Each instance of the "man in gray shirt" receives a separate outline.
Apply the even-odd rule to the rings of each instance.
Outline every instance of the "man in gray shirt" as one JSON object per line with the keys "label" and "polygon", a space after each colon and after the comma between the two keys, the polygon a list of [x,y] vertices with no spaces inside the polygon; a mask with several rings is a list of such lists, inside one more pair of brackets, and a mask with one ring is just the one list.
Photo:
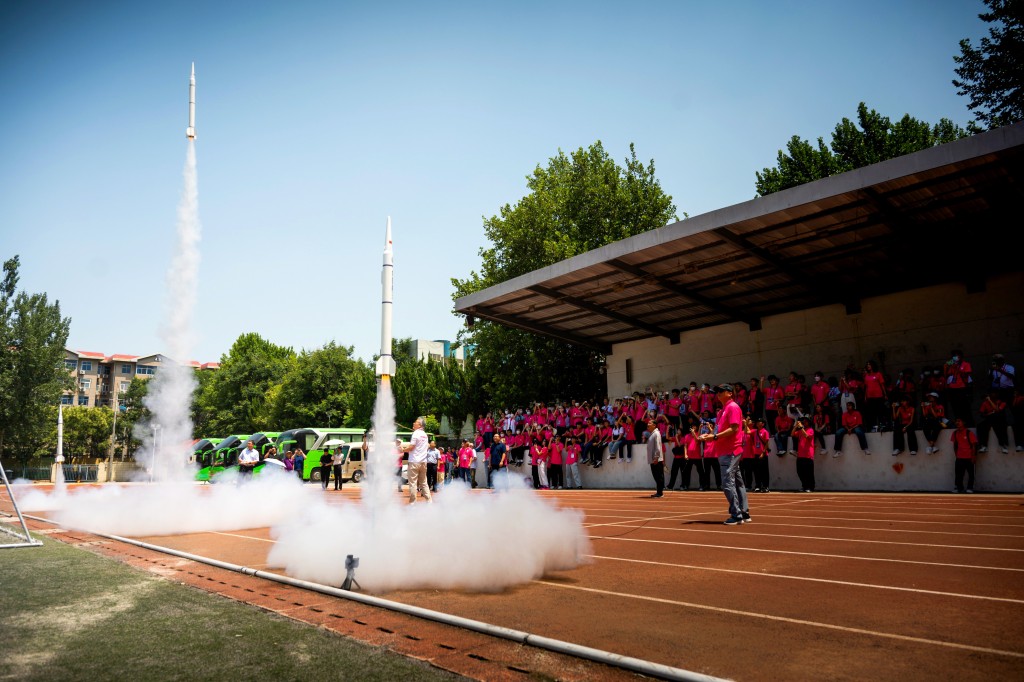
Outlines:
{"label": "man in gray shirt", "polygon": [[646,444],[648,461],[656,484],[656,493],[649,497],[658,498],[663,497],[664,481],[664,463],[665,459],[661,433],[654,420],[648,420],[648,427],[650,434]]}

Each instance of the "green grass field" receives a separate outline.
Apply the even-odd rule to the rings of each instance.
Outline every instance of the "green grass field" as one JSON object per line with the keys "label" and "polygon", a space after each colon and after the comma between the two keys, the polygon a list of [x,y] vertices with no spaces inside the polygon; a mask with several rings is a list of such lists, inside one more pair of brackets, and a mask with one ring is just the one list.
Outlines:
{"label": "green grass field", "polygon": [[460,678],[384,649],[374,647],[213,594],[171,582],[52,539],[38,536],[44,542],[43,547],[0,549],[0,680],[303,680],[452,680]]}

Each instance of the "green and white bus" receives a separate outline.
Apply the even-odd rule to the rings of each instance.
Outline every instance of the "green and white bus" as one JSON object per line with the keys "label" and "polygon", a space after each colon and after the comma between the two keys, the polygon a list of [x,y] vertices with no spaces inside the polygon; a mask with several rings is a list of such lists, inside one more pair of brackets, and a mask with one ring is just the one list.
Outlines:
{"label": "green and white bus", "polygon": [[198,471],[195,476],[195,481],[210,481],[212,477],[229,466],[237,463],[237,454],[245,445],[250,436],[246,434],[242,435],[232,435],[225,438],[216,445],[216,449],[206,455],[209,459],[209,464]]}
{"label": "green and white bus", "polygon": [[[345,457],[342,477],[358,483],[365,474],[365,454],[362,447],[363,437],[372,438],[372,434],[364,429],[336,427],[309,427],[297,429],[292,429],[281,433],[277,441],[278,452],[283,453],[300,447],[306,455],[302,476],[303,480],[321,481],[320,460],[327,443],[331,443],[330,448],[342,447]],[[407,442],[411,437],[411,431],[398,431],[395,436]]]}

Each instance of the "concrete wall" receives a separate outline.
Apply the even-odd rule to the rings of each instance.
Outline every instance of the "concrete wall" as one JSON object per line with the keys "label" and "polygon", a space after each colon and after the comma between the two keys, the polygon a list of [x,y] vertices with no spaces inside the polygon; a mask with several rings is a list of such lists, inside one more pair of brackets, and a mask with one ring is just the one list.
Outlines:
{"label": "concrete wall", "polygon": [[[892,433],[866,433],[870,455],[864,455],[855,436],[848,436],[844,441],[843,453],[837,458],[830,456],[835,437],[826,435],[829,455],[816,455],[815,462],[816,491],[900,491],[948,492],[953,489],[954,458],[949,430],[943,430],[937,443],[940,452],[925,454],[926,443],[921,432],[917,434],[921,448],[915,457],[906,452],[892,457]],[[988,453],[978,454],[974,491],[979,492],[1024,493],[1024,452],[1016,452],[1012,436],[1008,454],[1001,453],[993,433],[988,444]],[[584,488],[654,490],[654,482],[643,445],[636,445],[633,459],[630,463],[608,462],[598,469],[585,465],[579,467]],[[800,489],[795,456],[777,457],[773,442],[769,463],[771,489],[775,491],[791,491]],[[476,477],[478,485],[485,486],[488,478],[482,458],[477,462]],[[531,469],[528,464],[521,467],[509,467],[510,474],[531,477]],[[689,488],[698,488],[697,470],[693,469]],[[668,454],[667,486],[673,457]],[[716,483],[711,473],[711,485]]]}
{"label": "concrete wall", "polygon": [[[968,294],[962,285],[947,285],[863,300],[861,313],[849,315],[838,305],[764,318],[761,331],[751,332],[745,324],[737,323],[683,333],[680,344],[672,345],[664,337],[616,345],[607,359],[608,392],[613,398],[649,387],[665,391],[695,382],[749,381],[752,376],[775,374],[784,379],[791,369],[809,376],[818,369],[838,377],[850,362],[860,369],[868,359],[875,359],[886,373],[944,364],[952,348],[960,348],[975,369],[975,381],[983,380],[991,354],[1003,353],[1011,365],[1024,366],[1024,273],[989,279],[984,292]],[[626,359],[632,359],[632,383],[626,381]]]}
{"label": "concrete wall", "polygon": [[[666,339],[652,339],[617,345],[607,359],[609,395],[614,398],[649,387],[661,392],[695,382],[749,381],[749,377],[774,374],[784,378],[791,369],[808,376],[819,370],[839,377],[849,363],[860,369],[868,359],[875,359],[888,375],[909,366],[917,374],[923,367],[943,365],[953,348],[961,348],[974,370],[976,403],[984,389],[991,354],[1004,353],[1008,362],[1024,372],[1024,272],[989,279],[983,291],[969,294],[963,285],[946,285],[862,300],[862,313],[849,315],[838,305],[764,318],[762,331],[752,332],[741,323],[683,333],[681,343],[672,346]],[[870,457],[863,457],[853,438],[846,439],[847,454],[838,459],[818,458],[816,465],[817,488],[836,490],[951,490],[953,459],[947,442],[939,454],[891,457],[891,434],[869,434]],[[979,456],[977,490],[1016,492],[1024,490],[1024,454],[1000,455],[993,438],[988,453]],[[607,467],[592,473],[595,487],[630,487],[635,480],[650,486],[650,472],[613,474]],[[772,486],[781,489],[796,489],[795,460],[791,457],[781,459],[772,456]],[[626,359],[632,362],[632,382],[626,382]],[[632,468],[646,467],[634,460]]]}

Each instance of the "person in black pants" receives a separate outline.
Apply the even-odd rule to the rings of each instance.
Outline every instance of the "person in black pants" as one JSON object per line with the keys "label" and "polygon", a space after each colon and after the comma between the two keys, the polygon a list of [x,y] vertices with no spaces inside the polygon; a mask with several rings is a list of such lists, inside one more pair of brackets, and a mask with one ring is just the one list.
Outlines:
{"label": "person in black pants", "polygon": [[700,490],[711,490],[710,480],[712,471],[714,472],[716,483],[715,490],[721,490],[722,484],[721,468],[718,459],[710,453],[711,448],[707,448],[705,455],[701,461],[703,468],[700,474]]}
{"label": "person in black pants", "polygon": [[335,479],[334,480],[334,490],[338,491],[342,490],[343,484],[343,475],[342,475],[345,457],[345,453],[342,447],[336,448],[332,457],[332,467]]}
{"label": "person in black pants", "polygon": [[323,490],[327,490],[331,475],[332,465],[332,459],[333,459],[330,448],[326,448],[320,458],[320,466],[321,482]]}

